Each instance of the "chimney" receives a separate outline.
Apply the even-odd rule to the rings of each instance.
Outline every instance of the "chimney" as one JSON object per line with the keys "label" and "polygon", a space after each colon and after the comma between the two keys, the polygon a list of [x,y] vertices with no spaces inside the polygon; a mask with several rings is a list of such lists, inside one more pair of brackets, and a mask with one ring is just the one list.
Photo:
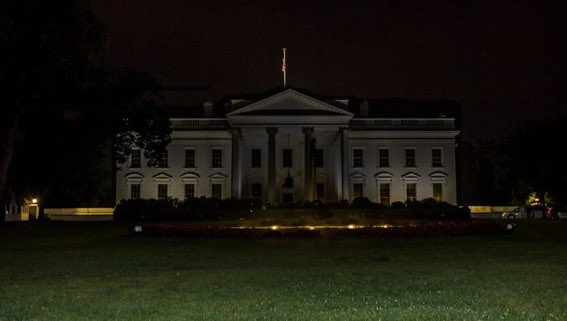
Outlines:
{"label": "chimney", "polygon": [[368,116],[368,111],[369,105],[367,101],[363,101],[360,106],[360,117],[363,118],[361,117],[367,118]]}
{"label": "chimney", "polygon": [[213,115],[213,106],[214,104],[210,101],[206,101],[208,102],[203,103],[204,109],[204,117],[207,118],[211,118]]}

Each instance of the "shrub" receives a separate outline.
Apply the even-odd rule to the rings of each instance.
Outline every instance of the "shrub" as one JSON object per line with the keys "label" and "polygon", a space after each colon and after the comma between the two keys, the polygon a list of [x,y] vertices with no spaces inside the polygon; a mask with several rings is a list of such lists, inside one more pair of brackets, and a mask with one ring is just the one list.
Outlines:
{"label": "shrub", "polygon": [[372,203],[368,198],[364,197],[356,197],[352,202],[350,206],[352,208],[364,209],[365,208],[370,208],[372,207]]}

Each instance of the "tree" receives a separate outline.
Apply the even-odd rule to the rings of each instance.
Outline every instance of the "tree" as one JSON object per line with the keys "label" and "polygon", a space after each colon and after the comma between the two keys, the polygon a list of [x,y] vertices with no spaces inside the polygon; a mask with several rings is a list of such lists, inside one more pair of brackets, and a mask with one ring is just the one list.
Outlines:
{"label": "tree", "polygon": [[506,140],[495,149],[492,155],[492,161],[495,168],[495,183],[500,186],[511,191],[511,198],[514,203],[524,202],[533,192],[540,201],[567,202],[567,194],[565,190],[567,183],[567,169],[565,168],[561,150],[567,140],[567,132],[564,128],[567,121],[564,117],[559,116],[552,119],[531,120],[515,129]]}
{"label": "tree", "polygon": [[67,94],[88,86],[87,77],[91,67],[91,59],[104,48],[105,40],[103,25],[95,16],[87,0],[57,0],[53,1],[29,0],[27,1],[3,1],[0,10],[0,59],[1,63],[0,76],[1,95],[0,100],[2,107],[0,114],[0,194],[4,190],[15,147],[19,138],[19,127],[23,120],[33,120],[38,110],[48,108],[56,110],[66,105]]}
{"label": "tree", "polygon": [[[97,63],[96,56],[103,50],[106,37],[102,24],[98,21],[86,0],[37,1],[3,3],[0,13],[0,40],[2,60],[0,79],[2,87],[0,117],[0,195],[40,195],[44,201],[65,206],[92,205],[113,202],[112,178],[115,164],[114,155],[119,161],[127,158],[133,143],[145,149],[145,155],[151,165],[157,164],[158,156],[170,142],[169,121],[159,95],[160,84],[153,76],[133,71],[111,72]],[[11,189],[4,194],[7,185]]]}

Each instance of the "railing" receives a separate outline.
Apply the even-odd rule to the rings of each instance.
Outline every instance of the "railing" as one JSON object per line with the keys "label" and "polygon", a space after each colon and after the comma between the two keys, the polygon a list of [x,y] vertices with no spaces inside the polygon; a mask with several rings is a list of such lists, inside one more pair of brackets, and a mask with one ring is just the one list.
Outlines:
{"label": "railing", "polygon": [[437,119],[429,119],[425,118],[413,119],[387,118],[389,119],[365,118],[367,119],[352,119],[350,122],[350,127],[357,128],[366,128],[389,129],[455,129],[455,122],[453,118]]}
{"label": "railing", "polygon": [[207,118],[201,118],[197,119],[171,119],[171,125],[174,130],[201,129],[209,128],[221,129],[228,128],[230,123],[225,119],[221,119],[215,118],[217,119]]}

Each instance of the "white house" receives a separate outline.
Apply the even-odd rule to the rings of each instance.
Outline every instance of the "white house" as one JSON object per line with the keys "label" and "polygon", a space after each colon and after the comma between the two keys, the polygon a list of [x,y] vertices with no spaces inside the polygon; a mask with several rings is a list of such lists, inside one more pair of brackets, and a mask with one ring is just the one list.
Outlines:
{"label": "white house", "polygon": [[417,101],[400,99],[380,100],[342,99],[322,99],[290,88],[260,98],[234,99],[206,104],[197,108],[178,108],[171,120],[173,130],[171,143],[158,168],[147,168],[141,150],[134,150],[129,162],[121,165],[117,173],[116,200],[131,198],[161,198],[170,197],[182,199],[186,197],[257,198],[271,204],[319,199],[328,202],[364,196],[372,201],[386,204],[413,199],[433,198],[455,204],[457,199],[456,162],[455,148],[458,131],[458,105],[445,101]]}

